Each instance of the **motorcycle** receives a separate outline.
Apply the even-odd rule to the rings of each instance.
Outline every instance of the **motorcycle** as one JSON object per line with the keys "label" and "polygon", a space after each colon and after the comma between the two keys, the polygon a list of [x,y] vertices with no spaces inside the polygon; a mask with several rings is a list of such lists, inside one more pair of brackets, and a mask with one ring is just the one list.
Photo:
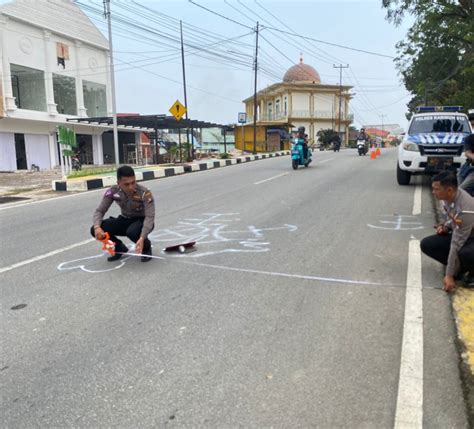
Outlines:
{"label": "motorcycle", "polygon": [[366,155],[367,151],[367,146],[366,148],[365,140],[358,140],[357,143],[357,147],[359,156]]}
{"label": "motorcycle", "polygon": [[341,143],[340,142],[336,142],[333,144],[333,148],[334,152],[339,152],[340,150]]}
{"label": "motorcycle", "polygon": [[302,141],[296,141],[293,145],[291,153],[292,167],[295,171],[301,165],[308,167],[312,160],[312,152],[310,147],[307,148],[307,158],[304,157],[303,144],[303,139],[298,139]]}
{"label": "motorcycle", "polygon": [[80,159],[80,155],[78,152],[71,157],[71,166],[73,170],[78,171],[82,169],[82,164]]}

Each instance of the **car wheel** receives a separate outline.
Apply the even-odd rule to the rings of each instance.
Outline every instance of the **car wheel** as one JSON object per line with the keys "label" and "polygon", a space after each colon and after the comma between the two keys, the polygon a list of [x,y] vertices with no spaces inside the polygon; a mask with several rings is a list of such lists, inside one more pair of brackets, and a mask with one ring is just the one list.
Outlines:
{"label": "car wheel", "polygon": [[411,173],[407,171],[401,169],[397,162],[397,181],[399,185],[409,185],[411,177]]}

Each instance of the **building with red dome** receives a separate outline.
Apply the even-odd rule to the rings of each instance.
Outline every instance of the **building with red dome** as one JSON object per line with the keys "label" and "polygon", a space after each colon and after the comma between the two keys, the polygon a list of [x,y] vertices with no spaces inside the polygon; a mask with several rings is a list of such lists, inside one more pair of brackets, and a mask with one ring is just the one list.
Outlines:
{"label": "building with red dome", "polygon": [[[287,127],[290,131],[296,129],[300,126],[305,126],[310,142],[318,144],[317,139],[317,131],[330,128],[340,132],[342,140],[347,144],[349,126],[352,122],[354,116],[349,113],[349,102],[352,96],[350,92],[352,86],[322,83],[321,78],[316,69],[305,63],[301,56],[299,63],[294,65],[287,70],[281,82],[271,85],[257,93],[257,124],[260,128],[265,127],[267,129]],[[250,96],[244,100],[247,123],[243,124],[246,130],[245,135],[246,147],[253,141],[253,136],[250,130],[253,124],[254,97]],[[264,134],[260,132],[258,140],[262,139]],[[236,130],[236,138],[239,131]]]}

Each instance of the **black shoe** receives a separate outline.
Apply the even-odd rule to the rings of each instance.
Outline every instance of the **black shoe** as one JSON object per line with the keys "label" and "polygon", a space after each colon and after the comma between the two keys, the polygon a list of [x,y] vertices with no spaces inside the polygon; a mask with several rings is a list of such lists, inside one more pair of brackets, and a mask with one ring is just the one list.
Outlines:
{"label": "black shoe", "polygon": [[114,256],[110,256],[106,259],[110,262],[112,262],[121,259],[123,255],[123,253],[127,253],[128,252],[128,248],[122,243],[120,243],[116,245],[115,252],[116,252]]}
{"label": "black shoe", "polygon": [[147,262],[151,260],[152,258],[152,251],[151,246],[148,248],[143,250],[141,260],[141,262]]}
{"label": "black shoe", "polygon": [[466,275],[463,280],[463,287],[467,288],[474,289],[474,277]]}

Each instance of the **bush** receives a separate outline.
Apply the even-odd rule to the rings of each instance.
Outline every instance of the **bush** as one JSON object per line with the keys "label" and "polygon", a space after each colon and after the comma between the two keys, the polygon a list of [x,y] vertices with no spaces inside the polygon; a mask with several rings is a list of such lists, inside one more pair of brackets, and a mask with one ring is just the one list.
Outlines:
{"label": "bush", "polygon": [[78,171],[74,171],[67,175],[67,178],[76,178],[88,176],[93,176],[98,174],[111,173],[115,173],[116,169],[115,168],[107,167],[87,167]]}
{"label": "bush", "polygon": [[229,153],[225,152],[224,153],[220,153],[219,157],[222,159],[227,159],[231,157],[231,155]]}

